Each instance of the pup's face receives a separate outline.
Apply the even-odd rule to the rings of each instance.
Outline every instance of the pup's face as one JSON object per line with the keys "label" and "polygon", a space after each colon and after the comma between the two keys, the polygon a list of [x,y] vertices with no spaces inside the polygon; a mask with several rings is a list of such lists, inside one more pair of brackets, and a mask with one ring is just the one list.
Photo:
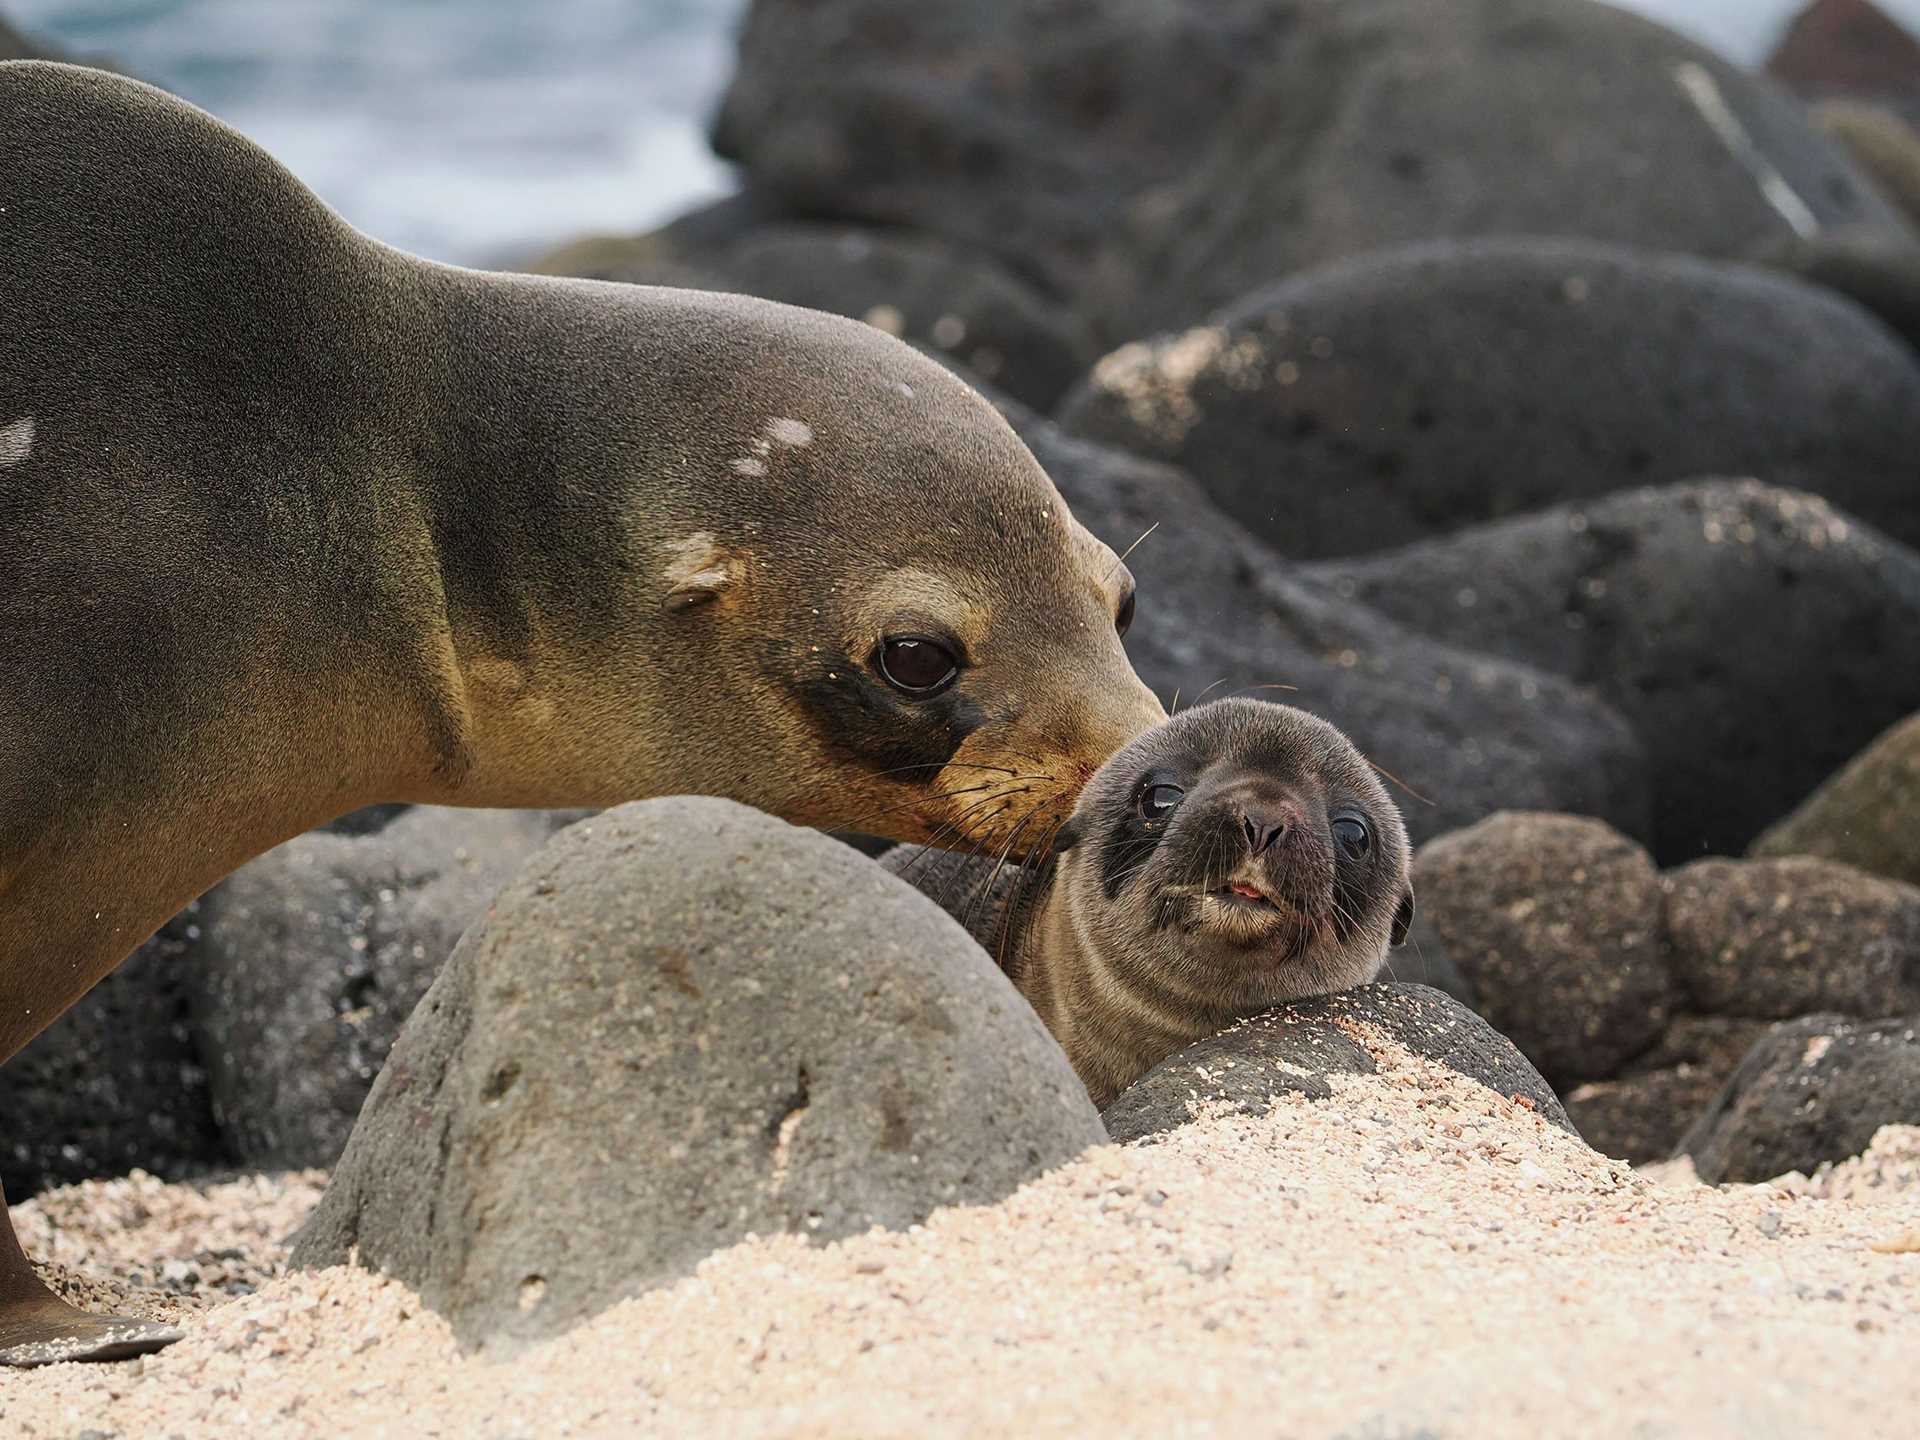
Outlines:
{"label": "pup's face", "polygon": [[1369,765],[1333,726],[1294,708],[1246,700],[1225,700],[1187,711],[1118,752],[1088,785],[1067,832],[1066,881],[1109,963],[1150,984],[1217,1005],[1258,1006],[1365,983],[1377,974],[1389,946],[1402,943],[1413,916],[1409,847],[1402,818]]}

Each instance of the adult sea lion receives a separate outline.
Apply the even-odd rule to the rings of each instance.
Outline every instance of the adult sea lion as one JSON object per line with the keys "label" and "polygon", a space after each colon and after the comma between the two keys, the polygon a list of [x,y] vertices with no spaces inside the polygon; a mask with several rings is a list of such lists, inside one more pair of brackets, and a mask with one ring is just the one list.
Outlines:
{"label": "adult sea lion", "polygon": [[[742,297],[482,273],[428,263],[360,236],[244,137],[160,90],[82,67],[0,63],[0,1060],[15,1053],[178,909],[255,853],[373,801],[533,807],[599,806],[667,792],[724,795],[799,823],[1020,854],[1062,818],[1105,757],[1165,713],[1124,659],[1133,582],[1116,557],[1078,525],[1037,463],[987,402],[908,347],[856,322]],[[173,1331],[74,1311],[39,1283],[0,1208],[0,1364],[122,1356],[167,1343]]]}
{"label": "adult sea lion", "polygon": [[1061,1044],[1096,1104],[1103,1107],[1155,1063],[1244,1016],[1297,998],[1364,985],[1378,974],[1390,947],[1403,943],[1414,915],[1409,844],[1402,817],[1368,763],[1333,725],[1295,708],[1244,699],[1227,699],[1189,709],[1123,747],[1088,783],[1050,858],[1029,872],[972,856],[902,846],[880,860],[954,913],[1000,963]]}

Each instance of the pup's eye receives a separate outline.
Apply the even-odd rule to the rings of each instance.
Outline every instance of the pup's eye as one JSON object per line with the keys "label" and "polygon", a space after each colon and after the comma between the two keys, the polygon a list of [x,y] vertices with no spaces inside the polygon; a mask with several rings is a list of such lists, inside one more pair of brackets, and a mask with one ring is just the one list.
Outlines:
{"label": "pup's eye", "polygon": [[1136,601],[1136,591],[1130,588],[1122,599],[1116,612],[1115,623],[1117,634],[1123,639],[1130,629],[1135,617]]}
{"label": "pup's eye", "polygon": [[1369,828],[1364,820],[1354,815],[1344,814],[1335,817],[1331,824],[1332,833],[1336,842],[1349,857],[1357,860],[1364,857],[1370,848],[1371,836]]}
{"label": "pup's eye", "polygon": [[1183,798],[1184,792],[1180,786],[1169,784],[1155,784],[1143,791],[1138,804],[1139,813],[1142,819],[1150,823],[1164,820]]}
{"label": "pup's eye", "polygon": [[892,636],[883,640],[877,658],[877,667],[885,680],[904,694],[924,698],[947,688],[959,674],[958,662],[950,651],[939,642],[922,636]]}

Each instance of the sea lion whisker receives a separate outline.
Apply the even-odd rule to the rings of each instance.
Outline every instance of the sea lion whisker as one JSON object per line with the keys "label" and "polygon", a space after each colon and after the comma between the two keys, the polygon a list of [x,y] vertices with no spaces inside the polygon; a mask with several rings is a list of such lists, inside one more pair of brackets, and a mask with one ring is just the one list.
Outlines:
{"label": "sea lion whisker", "polygon": [[998,939],[994,952],[995,964],[1005,973],[1009,973],[1007,948],[1031,890],[1040,882],[1042,873],[1051,878],[1059,858],[1051,853],[1051,846],[1068,821],[1063,818],[1056,821],[1044,835],[1036,850],[1045,856],[1040,870],[1024,865],[1018,867],[1007,901],[1001,912]]}
{"label": "sea lion whisker", "polygon": [[1190,707],[1199,705],[1204,702],[1206,695],[1226,682],[1230,677],[1223,676],[1199,692],[1189,703]]}
{"label": "sea lion whisker", "polygon": [[1114,565],[1106,577],[1110,581],[1132,553],[1153,533],[1160,527],[1161,521],[1156,521],[1145,531],[1117,557]]}
{"label": "sea lion whisker", "polygon": [[1405,782],[1363,753],[1362,757],[1368,765],[1414,799],[1429,806],[1436,806],[1436,802],[1420,794]]}
{"label": "sea lion whisker", "polygon": [[941,842],[951,835],[959,835],[964,842],[964,825],[967,819],[981,808],[1002,798],[1009,792],[1001,787],[1008,782],[996,782],[979,788],[992,791],[981,799],[971,802],[958,813],[933,831],[921,852],[913,858],[912,863],[923,861],[940,852]]}
{"label": "sea lion whisker", "polygon": [[844,820],[836,824],[835,828],[859,832],[862,826],[874,820],[906,810],[916,809],[932,801],[951,799],[964,795],[978,793],[1009,782],[997,780],[944,792],[934,792],[922,797]]}
{"label": "sea lion whisker", "polygon": [[[983,834],[975,839],[974,844],[958,862],[949,862],[946,875],[939,881],[941,893],[933,898],[951,913],[955,913],[949,902],[956,888],[971,879],[971,862],[978,858],[987,843],[987,836]],[[966,820],[986,804],[1005,799],[1011,804],[1009,792],[1001,791],[981,802],[977,802],[955,820],[954,827],[958,832]],[[910,862],[902,868],[903,877],[911,867]],[[964,844],[965,835],[962,831],[961,838]]]}
{"label": "sea lion whisker", "polygon": [[1025,828],[1040,811],[1043,802],[1035,802],[1008,833],[1006,843],[1002,846],[998,860],[978,893],[983,896],[990,896],[1018,838]]}
{"label": "sea lion whisker", "polygon": [[1015,773],[1008,767],[988,765],[975,762],[947,761],[924,762],[873,772],[874,778],[883,778],[912,771],[925,770],[938,771],[949,768],[967,768],[1011,775]]}

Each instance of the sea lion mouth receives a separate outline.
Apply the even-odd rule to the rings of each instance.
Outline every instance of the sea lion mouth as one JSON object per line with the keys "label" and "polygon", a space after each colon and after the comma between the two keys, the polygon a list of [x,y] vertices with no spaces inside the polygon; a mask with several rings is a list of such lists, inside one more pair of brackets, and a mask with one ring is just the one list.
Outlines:
{"label": "sea lion mouth", "polygon": [[1226,885],[1207,892],[1213,898],[1237,908],[1262,909],[1278,913],[1284,909],[1271,894],[1251,882],[1235,880]]}

